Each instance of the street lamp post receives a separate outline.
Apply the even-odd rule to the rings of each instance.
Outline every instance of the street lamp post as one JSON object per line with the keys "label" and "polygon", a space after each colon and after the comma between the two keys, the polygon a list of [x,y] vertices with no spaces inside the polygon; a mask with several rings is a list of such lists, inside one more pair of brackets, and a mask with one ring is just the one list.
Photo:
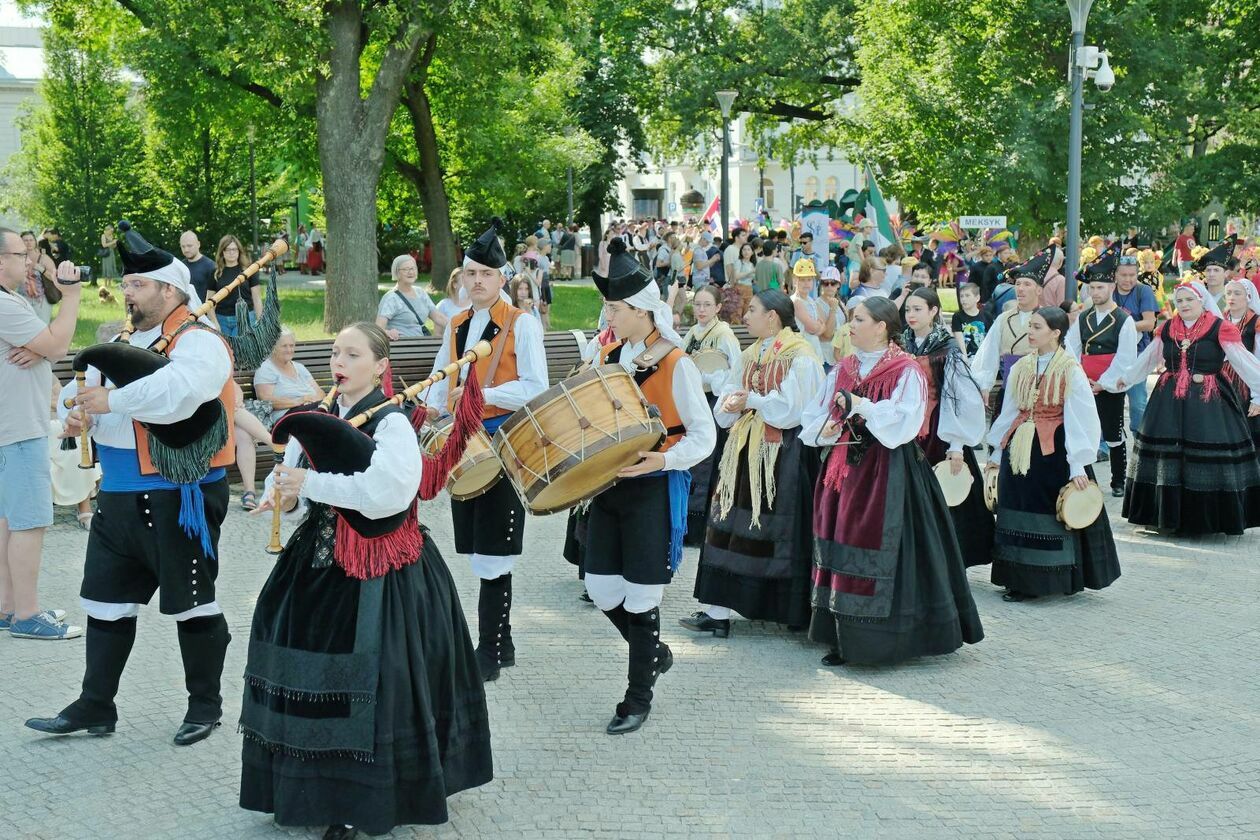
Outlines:
{"label": "street lamp post", "polygon": [[732,90],[720,90],[715,93],[721,110],[723,122],[723,145],[721,161],[721,190],[720,205],[721,221],[723,236],[729,236],[729,158],[731,150],[730,146],[729,119],[733,103],[737,96],[737,92]]}
{"label": "street lamp post", "polygon": [[1069,58],[1071,101],[1067,211],[1064,274],[1070,280],[1065,284],[1068,301],[1075,301],[1077,292],[1074,277],[1079,260],[1080,246],[1080,207],[1083,116],[1083,87],[1085,72],[1078,59],[1084,47],[1084,38],[1087,20],[1093,0],[1067,0],[1072,26],[1072,46]]}

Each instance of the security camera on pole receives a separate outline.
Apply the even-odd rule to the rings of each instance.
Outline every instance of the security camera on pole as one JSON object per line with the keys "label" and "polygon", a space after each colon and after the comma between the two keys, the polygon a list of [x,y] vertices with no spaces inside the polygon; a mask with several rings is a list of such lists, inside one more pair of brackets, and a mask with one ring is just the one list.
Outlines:
{"label": "security camera on pole", "polygon": [[[1092,78],[1100,91],[1107,92],[1114,86],[1115,76],[1109,64],[1107,52],[1096,47],[1083,45],[1087,19],[1094,0],[1067,0],[1072,26],[1072,47],[1069,62],[1071,105],[1069,148],[1069,172],[1064,274],[1070,278],[1078,268],[1080,249],[1080,213],[1083,83],[1086,78]],[[1066,292],[1067,299],[1074,302],[1077,293],[1076,283],[1068,282]]]}

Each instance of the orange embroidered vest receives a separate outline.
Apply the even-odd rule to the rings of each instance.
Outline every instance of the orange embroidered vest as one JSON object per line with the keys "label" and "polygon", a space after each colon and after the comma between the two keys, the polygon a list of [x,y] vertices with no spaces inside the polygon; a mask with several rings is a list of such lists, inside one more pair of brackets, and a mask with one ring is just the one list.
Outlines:
{"label": "orange embroidered vest", "polygon": [[[233,378],[228,376],[218,398],[225,411],[228,434],[226,444],[214,454],[210,462],[210,468],[227,467],[235,462],[234,421],[235,399]],[[191,313],[185,306],[179,306],[167,317],[162,326],[162,335],[174,335],[163,354],[169,357],[180,339],[194,329],[209,329],[203,326],[190,326],[178,331]],[[132,420],[136,443],[136,450],[142,475],[155,475],[157,471],[150,457],[147,430],[137,421]],[[215,334],[224,344],[231,360],[231,349],[221,335]]]}
{"label": "orange embroidered vest", "polygon": [[[483,388],[494,387],[519,378],[515,348],[515,323],[525,312],[510,305],[500,297],[490,308],[490,322],[482,336],[468,336],[469,326],[474,310],[470,308],[456,314],[451,320],[451,333],[450,359],[454,360],[484,338],[490,340],[493,350],[489,356],[478,360],[475,364],[478,380]],[[512,413],[511,410],[501,408],[486,402],[482,415],[484,420]],[[492,382],[487,381],[490,365],[502,345],[502,349]],[[454,400],[448,391],[448,411],[455,413]]]}
{"label": "orange embroidered vest", "polygon": [[[654,366],[643,371],[635,370],[633,374],[647,401],[656,407],[666,431],[666,436],[662,443],[656,447],[656,451],[665,452],[681,440],[686,431],[673,398],[672,387],[675,367],[686,354],[675,346]],[[617,341],[600,349],[602,363],[615,363],[619,361],[623,342]],[[649,339],[646,346],[651,347],[654,340],[659,337],[655,333]]]}

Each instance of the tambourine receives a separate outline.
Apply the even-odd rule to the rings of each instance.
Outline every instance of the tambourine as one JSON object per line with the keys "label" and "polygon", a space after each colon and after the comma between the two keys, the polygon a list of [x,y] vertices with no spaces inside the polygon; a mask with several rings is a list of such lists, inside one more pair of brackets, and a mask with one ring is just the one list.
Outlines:
{"label": "tambourine", "polygon": [[953,473],[948,458],[935,466],[933,471],[941,489],[946,502],[951,507],[957,507],[965,501],[970,493],[973,482],[972,474],[965,464],[957,474]]}
{"label": "tambourine", "polygon": [[729,368],[730,364],[725,354],[715,349],[701,349],[689,355],[701,374],[715,373]]}
{"label": "tambourine", "polygon": [[1060,490],[1056,505],[1056,515],[1068,530],[1082,530],[1092,525],[1102,513],[1104,505],[1104,496],[1097,484],[1091,481],[1082,491],[1071,481]]}
{"label": "tambourine", "polygon": [[996,465],[991,465],[985,467],[983,475],[984,485],[983,487],[985,504],[990,512],[995,512],[997,507],[998,497],[998,477],[1001,469]]}

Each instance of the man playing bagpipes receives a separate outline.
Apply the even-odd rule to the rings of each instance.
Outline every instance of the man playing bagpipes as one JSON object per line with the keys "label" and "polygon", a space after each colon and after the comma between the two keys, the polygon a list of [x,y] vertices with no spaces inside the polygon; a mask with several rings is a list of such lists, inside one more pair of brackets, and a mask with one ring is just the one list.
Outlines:
{"label": "man playing bagpipes", "polygon": [[[437,372],[482,339],[492,344],[491,356],[474,364],[484,391],[483,427],[491,436],[511,414],[547,389],[547,368],[541,324],[501,298],[506,257],[498,238],[498,218],[465,253],[462,281],[472,306],[450,318],[433,368]],[[523,551],[524,508],[511,481],[498,481],[487,493],[468,500],[451,502],[457,553],[470,555],[472,571],[481,579],[478,609],[478,659],[485,681],[497,680],[501,668],[515,665],[515,650],[511,632],[510,615],[514,564]],[[449,388],[444,379],[423,395],[430,421],[447,412],[453,412],[462,387]]]}
{"label": "man playing bagpipes", "polygon": [[113,733],[117,719],[114,697],[134,642],[139,608],[159,592],[159,611],[175,619],[189,698],[186,713],[173,739],[180,746],[208,738],[222,716],[220,680],[230,633],[216,597],[217,545],[229,498],[225,467],[234,461],[232,353],[222,337],[193,316],[201,305],[186,267],[169,253],[151,246],[132,229],[118,243],[124,267],[122,286],[130,327],[113,342],[83,349],[75,359],[76,380],[62,390],[61,412],[69,436],[89,431],[101,466],[102,481],[87,547],[81,602],[88,617],[85,673],[80,697],[54,717],[27,720],[27,727],[53,735],[85,731],[95,735]]}

